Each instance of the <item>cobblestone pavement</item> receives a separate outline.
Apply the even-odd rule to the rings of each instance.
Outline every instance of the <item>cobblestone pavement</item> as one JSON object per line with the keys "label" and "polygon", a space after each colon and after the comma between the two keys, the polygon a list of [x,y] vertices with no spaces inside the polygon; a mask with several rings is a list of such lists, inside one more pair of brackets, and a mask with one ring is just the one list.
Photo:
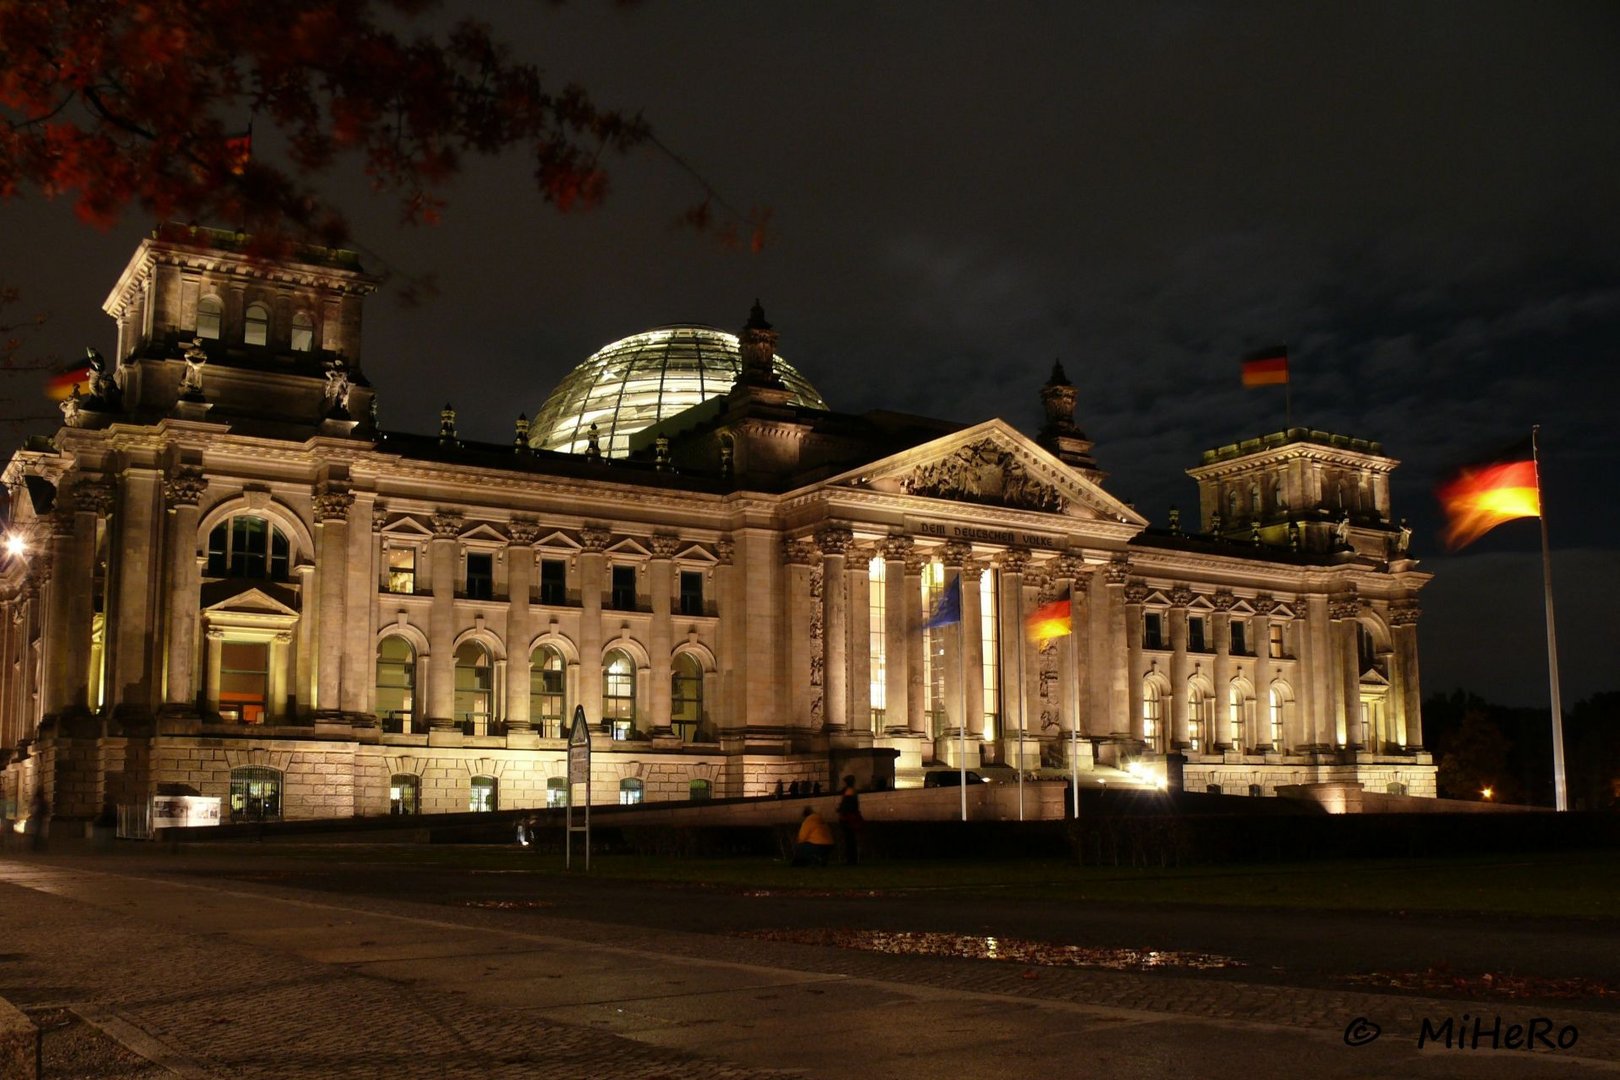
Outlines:
{"label": "cobblestone pavement", "polygon": [[[452,908],[405,898],[337,896],[263,882],[171,880],[125,860],[0,859],[0,995],[25,1008],[69,1006],[135,1051],[184,1077],[763,1077],[1116,1076],[1498,1077],[1620,1074],[1620,1013],[1557,1003],[1468,1002],[1249,982],[1241,972],[1212,979],[1024,966],[947,958],[895,956],[727,935],[610,924],[534,910]],[[1561,1051],[1491,1049],[1489,1032],[1496,1016],[1506,1028],[1539,1016],[1579,1032],[1575,1044]],[[1417,1048],[1421,1023],[1462,1025],[1484,1017],[1480,1048]],[[655,897],[650,902],[692,902],[691,896]],[[1358,1044],[1375,1025],[1383,1032],[1376,1041]]]}

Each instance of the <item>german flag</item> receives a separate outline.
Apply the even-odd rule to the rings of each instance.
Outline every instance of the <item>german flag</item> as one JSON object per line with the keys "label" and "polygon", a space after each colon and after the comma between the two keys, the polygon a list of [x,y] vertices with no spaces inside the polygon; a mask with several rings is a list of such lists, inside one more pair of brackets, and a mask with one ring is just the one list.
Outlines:
{"label": "german flag", "polygon": [[81,363],[62,368],[48,378],[45,387],[46,395],[53,401],[63,401],[70,397],[75,386],[80,386],[82,394],[88,393],[91,374],[90,366],[86,363]]}
{"label": "german flag", "polygon": [[1489,459],[1462,467],[1436,490],[1437,495],[1448,517],[1442,540],[1449,551],[1455,551],[1474,541],[1499,524],[1514,519],[1540,516],[1539,479],[1531,445],[1525,441]]}
{"label": "german flag", "polygon": [[1071,605],[1070,592],[1066,588],[1061,596],[1039,607],[1026,618],[1026,634],[1033,641],[1040,642],[1072,634]]}
{"label": "german flag", "polygon": [[1242,364],[1242,382],[1244,387],[1252,387],[1272,385],[1286,385],[1289,381],[1287,346],[1279,345],[1253,352],[1244,358]]}

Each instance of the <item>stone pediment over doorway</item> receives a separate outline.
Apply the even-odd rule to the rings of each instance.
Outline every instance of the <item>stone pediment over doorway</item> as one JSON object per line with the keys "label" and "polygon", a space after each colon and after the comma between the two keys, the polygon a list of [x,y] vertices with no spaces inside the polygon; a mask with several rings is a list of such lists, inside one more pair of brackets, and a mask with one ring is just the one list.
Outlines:
{"label": "stone pediment over doorway", "polygon": [[866,468],[833,478],[832,485],[988,506],[1145,526],[1145,520],[1086,476],[1068,466],[1000,420],[991,420],[871,464]]}
{"label": "stone pediment over doorway", "polygon": [[229,579],[204,583],[200,592],[203,612],[285,616],[297,617],[298,613],[296,593],[290,588],[276,583],[262,582],[251,584]]}

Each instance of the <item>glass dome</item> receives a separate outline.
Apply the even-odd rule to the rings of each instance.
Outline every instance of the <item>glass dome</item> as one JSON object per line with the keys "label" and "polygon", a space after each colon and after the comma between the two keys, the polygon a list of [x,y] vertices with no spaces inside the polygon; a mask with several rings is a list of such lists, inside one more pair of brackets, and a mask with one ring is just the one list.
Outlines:
{"label": "glass dome", "polygon": [[[663,327],[621,339],[599,350],[562,380],[539,411],[531,427],[530,443],[538,449],[585,453],[592,424],[596,424],[598,445],[604,456],[626,456],[631,434],[730,390],[740,371],[739,342],[735,335],[704,326],[680,325]],[[820,409],[828,407],[814,387],[779,355],[773,355],[773,368],[797,404]]]}

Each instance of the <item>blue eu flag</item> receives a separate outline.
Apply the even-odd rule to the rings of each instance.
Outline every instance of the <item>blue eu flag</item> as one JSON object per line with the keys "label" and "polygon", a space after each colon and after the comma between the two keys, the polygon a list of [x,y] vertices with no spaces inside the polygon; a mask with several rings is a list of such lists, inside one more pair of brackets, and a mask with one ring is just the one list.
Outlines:
{"label": "blue eu flag", "polygon": [[935,629],[961,622],[961,576],[956,574],[946,585],[924,623],[924,629]]}

